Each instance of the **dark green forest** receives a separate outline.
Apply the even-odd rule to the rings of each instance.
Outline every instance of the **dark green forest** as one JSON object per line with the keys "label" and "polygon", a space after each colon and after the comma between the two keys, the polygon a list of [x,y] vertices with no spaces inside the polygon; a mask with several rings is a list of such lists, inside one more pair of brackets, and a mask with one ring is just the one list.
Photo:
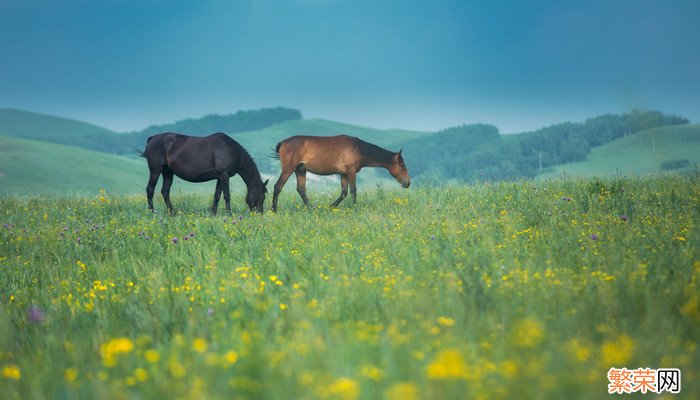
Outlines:
{"label": "dark green forest", "polygon": [[618,115],[603,115],[578,123],[567,122],[516,135],[500,135],[496,126],[485,124],[462,125],[443,130],[431,135],[403,142],[404,153],[411,154],[411,174],[425,180],[435,180],[454,179],[465,182],[484,180],[504,180],[519,177],[533,177],[546,168],[559,164],[585,160],[592,147],[599,146],[621,137],[661,126],[688,124],[688,119],[655,111],[644,111],[634,110],[629,113]]}

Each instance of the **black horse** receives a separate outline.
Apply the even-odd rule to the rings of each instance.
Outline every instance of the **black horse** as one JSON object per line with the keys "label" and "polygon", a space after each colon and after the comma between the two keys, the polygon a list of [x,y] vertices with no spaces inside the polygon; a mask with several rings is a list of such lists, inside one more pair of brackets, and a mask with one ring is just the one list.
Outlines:
{"label": "black horse", "polygon": [[149,137],[144,151],[139,154],[147,160],[150,176],[146,190],[149,210],[153,211],[153,195],[160,174],[164,175],[161,193],[170,212],[174,211],[169,195],[174,175],[190,182],[203,182],[216,179],[217,181],[212,208],[212,212],[216,213],[220,196],[223,191],[227,211],[230,211],[229,178],[238,173],[247,186],[246,202],[251,211],[263,212],[267,181],[263,182],[257,166],[251,156],[241,145],[224,133],[216,133],[206,137],[195,137],[169,132]]}

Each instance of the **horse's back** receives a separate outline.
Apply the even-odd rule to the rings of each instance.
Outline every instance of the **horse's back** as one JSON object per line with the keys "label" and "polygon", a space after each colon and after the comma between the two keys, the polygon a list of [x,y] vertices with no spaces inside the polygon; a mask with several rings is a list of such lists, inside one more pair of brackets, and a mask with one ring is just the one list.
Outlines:
{"label": "horse's back", "polygon": [[217,149],[230,148],[236,148],[239,146],[237,142],[224,133],[219,132],[206,136],[191,136],[173,132],[165,132],[160,134],[154,135],[148,138],[146,146],[146,153],[148,153],[148,149],[158,150],[162,151],[166,155],[184,150],[189,150],[199,152],[209,152]]}
{"label": "horse's back", "polygon": [[144,154],[148,161],[149,168],[156,169],[166,166],[178,176],[189,181],[202,181],[214,179],[218,171],[227,170],[233,172],[234,168],[239,162],[241,155],[246,150],[226,134],[219,132],[204,137],[187,135],[171,132],[166,132],[149,137]]}
{"label": "horse's back", "polygon": [[330,149],[337,149],[341,150],[348,149],[352,149],[355,145],[357,138],[343,134],[339,135],[333,136],[321,136],[299,135],[290,137],[279,142],[276,148],[278,152],[284,148],[292,149],[307,148],[314,150],[321,149],[329,150]]}
{"label": "horse's back", "polygon": [[283,164],[283,169],[294,169],[299,165],[303,164],[308,171],[322,175],[338,173],[345,173],[349,170],[358,168],[360,157],[356,147],[357,139],[348,135],[326,136],[314,136],[298,135],[286,139],[278,144],[277,151]]}

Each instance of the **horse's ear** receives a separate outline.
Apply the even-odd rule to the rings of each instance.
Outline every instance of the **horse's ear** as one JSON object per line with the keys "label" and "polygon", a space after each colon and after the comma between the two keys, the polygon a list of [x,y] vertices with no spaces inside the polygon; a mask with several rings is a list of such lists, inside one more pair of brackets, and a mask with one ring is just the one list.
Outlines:
{"label": "horse's ear", "polygon": [[264,182],[264,186],[268,186],[267,185],[269,181],[269,179],[268,179]]}
{"label": "horse's ear", "polygon": [[400,156],[402,152],[402,149],[400,149],[398,153]]}

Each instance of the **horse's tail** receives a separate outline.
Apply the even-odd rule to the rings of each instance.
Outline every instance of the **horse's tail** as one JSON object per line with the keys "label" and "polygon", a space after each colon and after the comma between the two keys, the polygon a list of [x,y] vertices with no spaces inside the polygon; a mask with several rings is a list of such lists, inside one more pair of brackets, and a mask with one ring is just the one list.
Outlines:
{"label": "horse's tail", "polygon": [[[145,155],[145,150],[143,151],[135,147],[132,147],[133,149],[140,157],[147,158],[146,153]],[[153,135],[153,136],[148,137],[147,141],[147,145],[153,138],[157,135]]]}
{"label": "horse's tail", "polygon": [[279,150],[281,146],[282,142],[279,142],[276,146],[274,150],[274,154],[269,154],[268,156],[271,158],[279,160],[280,159]]}

